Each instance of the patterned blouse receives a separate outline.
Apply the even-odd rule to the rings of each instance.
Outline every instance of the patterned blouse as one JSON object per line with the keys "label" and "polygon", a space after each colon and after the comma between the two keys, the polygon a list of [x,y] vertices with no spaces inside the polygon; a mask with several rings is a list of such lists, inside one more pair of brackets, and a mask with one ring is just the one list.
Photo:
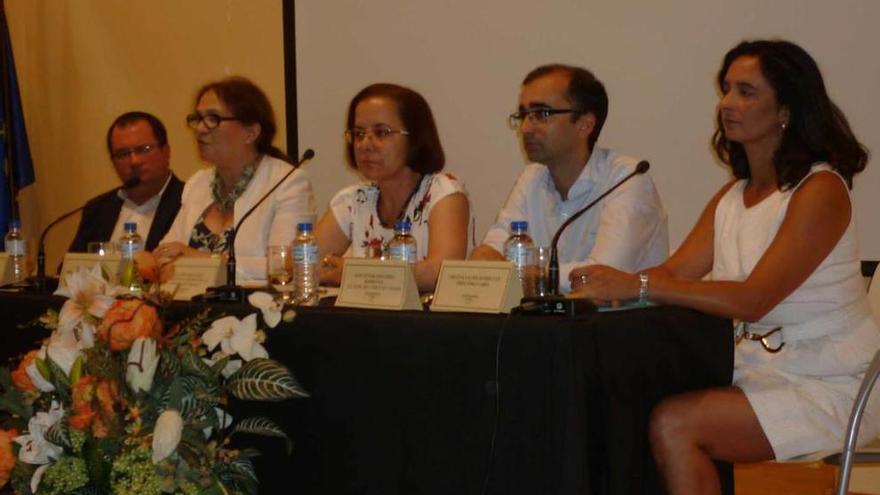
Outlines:
{"label": "patterned blouse", "polygon": [[[379,198],[379,187],[375,184],[366,182],[346,187],[337,193],[330,202],[330,207],[339,226],[352,243],[352,257],[377,257],[382,251],[385,245],[394,235],[393,226],[383,226],[377,215],[377,202]],[[445,173],[424,175],[404,211],[403,218],[411,222],[411,233],[417,242],[417,259],[423,259],[427,256],[429,227],[428,223],[433,207],[442,199],[451,194],[460,193],[467,195],[464,184],[451,174]]]}
{"label": "patterned blouse", "polygon": [[218,234],[212,231],[205,225],[203,212],[194,226],[188,244],[192,248],[213,253],[222,253],[226,251],[228,239],[232,232],[233,228],[231,227],[225,230],[222,234]]}

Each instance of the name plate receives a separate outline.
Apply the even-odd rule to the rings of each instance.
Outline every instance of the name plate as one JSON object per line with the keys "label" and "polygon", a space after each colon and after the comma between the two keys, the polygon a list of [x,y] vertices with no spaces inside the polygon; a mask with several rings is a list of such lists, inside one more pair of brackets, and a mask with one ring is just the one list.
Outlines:
{"label": "name plate", "polygon": [[173,263],[173,271],[170,279],[162,284],[162,290],[172,293],[174,300],[191,300],[193,296],[204,294],[208,288],[224,284],[225,280],[226,262],[219,257],[213,258],[199,258],[179,257]]}
{"label": "name plate", "polygon": [[65,254],[62,265],[61,276],[59,282],[59,287],[66,287],[66,276],[76,271],[80,268],[92,269],[96,264],[100,265],[103,276],[112,285],[117,285],[119,282],[119,274],[122,268],[123,261],[121,253],[100,255],[96,253],[81,253],[69,252]]}
{"label": "name plate", "polygon": [[410,264],[403,261],[354,258],[345,258],[339,294],[336,300],[335,306],[373,309],[396,310],[421,310],[422,307],[414,275]]}
{"label": "name plate", "polygon": [[512,308],[519,305],[523,296],[522,287],[512,264],[505,261],[457,261],[445,260],[442,264],[431,307],[431,311],[446,311],[492,313],[509,313]]}

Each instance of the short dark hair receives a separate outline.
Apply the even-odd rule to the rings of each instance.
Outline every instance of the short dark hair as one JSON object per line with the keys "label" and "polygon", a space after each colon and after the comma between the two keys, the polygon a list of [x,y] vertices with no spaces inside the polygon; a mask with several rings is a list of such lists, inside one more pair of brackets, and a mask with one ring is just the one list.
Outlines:
{"label": "short dark hair", "polygon": [[[774,90],[778,104],[789,111],[789,121],[783,130],[780,144],[773,157],[778,186],[783,190],[795,186],[806,176],[814,162],[826,161],[844,177],[851,189],[853,176],[865,168],[869,152],[855,137],[843,113],[829,98],[821,73],[814,59],[801,47],[791,42],[782,40],[742,41],[727,53],[717,76],[718,87],[723,93],[724,79],[731,64],[740,57],[755,57],[759,62],[762,73]],[[720,109],[716,117],[716,130],[713,137],[714,150],[719,159],[730,166],[735,177],[741,179],[750,178],[748,159],[742,145],[728,140],[725,136]]]}
{"label": "short dark hair", "polygon": [[588,145],[592,151],[606,120],[608,112],[608,97],[604,86],[595,76],[592,72],[586,69],[574,66],[562,64],[547,64],[536,68],[527,74],[521,85],[525,85],[539,78],[558,72],[562,72],[569,75],[570,79],[567,91],[567,96],[579,113],[571,115],[572,121],[576,121],[582,114],[592,113],[595,117],[596,122],[593,130],[588,138]]}
{"label": "short dark hair", "polygon": [[159,147],[164,147],[167,143],[167,132],[165,127],[161,121],[155,116],[149,113],[141,111],[131,111],[122,114],[115,119],[109,127],[106,134],[106,143],[108,152],[113,153],[111,138],[114,128],[124,128],[139,121],[143,121],[147,122],[151,129]]}
{"label": "short dark hair", "polygon": [[261,131],[255,142],[256,152],[266,154],[290,162],[286,154],[272,144],[277,128],[273,109],[266,94],[255,84],[247,78],[239,76],[232,76],[218,81],[210,82],[202,86],[196,94],[195,105],[208,91],[213,91],[239,121],[245,125],[260,124]]}
{"label": "short dark hair", "polygon": [[[386,98],[394,102],[405,129],[409,132],[406,165],[414,171],[423,174],[434,173],[442,170],[445,164],[445,157],[431,110],[426,100],[418,93],[410,88],[388,83],[377,83],[366,87],[356,94],[349,104],[346,123],[348,130],[354,126],[356,106],[363,100],[374,97]],[[353,144],[348,143],[346,156],[348,165],[356,170]]]}

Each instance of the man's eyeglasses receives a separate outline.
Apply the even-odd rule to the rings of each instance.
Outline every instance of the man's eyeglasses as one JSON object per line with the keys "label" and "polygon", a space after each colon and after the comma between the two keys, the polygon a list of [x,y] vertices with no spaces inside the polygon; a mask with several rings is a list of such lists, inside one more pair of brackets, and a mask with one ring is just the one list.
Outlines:
{"label": "man's eyeglasses", "polygon": [[116,161],[121,161],[129,159],[132,154],[139,156],[144,156],[159,148],[158,145],[147,144],[140,146],[115,150],[111,152],[111,158]]}
{"label": "man's eyeglasses", "polygon": [[407,135],[411,134],[405,130],[398,130],[392,129],[386,126],[378,126],[370,128],[359,128],[349,129],[344,132],[347,142],[351,144],[364,142],[368,135],[372,136],[375,141],[382,143],[388,140],[394,134]]}
{"label": "man's eyeglasses", "polygon": [[517,112],[510,114],[508,118],[508,124],[511,129],[518,130],[527,118],[532,120],[532,122],[540,124],[546,123],[551,116],[561,114],[577,114],[582,113],[580,110],[572,108],[566,109],[558,109],[546,107],[544,108],[536,108],[525,110],[521,110]]}
{"label": "man's eyeglasses", "polygon": [[198,113],[194,113],[187,115],[186,120],[188,126],[193,129],[196,129],[200,123],[204,122],[205,127],[208,129],[215,129],[224,121],[231,121],[240,120],[236,117],[224,116],[212,113],[208,113],[203,115]]}

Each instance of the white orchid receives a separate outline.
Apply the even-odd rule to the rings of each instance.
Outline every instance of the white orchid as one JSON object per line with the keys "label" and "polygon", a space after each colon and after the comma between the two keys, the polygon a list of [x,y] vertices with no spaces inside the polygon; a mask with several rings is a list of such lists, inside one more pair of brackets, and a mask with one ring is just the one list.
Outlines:
{"label": "white orchid", "polygon": [[268,293],[258,291],[249,295],[248,298],[249,303],[260,310],[262,314],[264,322],[271,328],[275,328],[281,320],[281,309],[278,303],[273,296]]}
{"label": "white orchid", "polygon": [[252,314],[240,320],[232,316],[224,317],[213,322],[211,326],[202,336],[202,340],[209,350],[214,350],[218,344],[225,355],[231,356],[237,354],[241,356],[246,362],[256,358],[265,358],[269,356],[262,344],[266,336],[256,328],[256,314]]}
{"label": "white orchid", "polygon": [[63,406],[56,401],[52,401],[49,412],[41,411],[30,418],[28,425],[28,434],[22,435],[15,438],[15,442],[22,446],[19,452],[19,458],[22,462],[39,465],[48,464],[51,460],[56,459],[63,453],[63,448],[52,443],[45,439],[44,435],[49,429],[53,425],[64,417]]}
{"label": "white orchid", "polygon": [[89,348],[94,344],[95,320],[103,317],[114,301],[114,290],[102,276],[101,267],[98,263],[90,269],[81,267],[75,272],[65,275],[65,286],[59,288],[54,294],[68,297],[60,312],[57,332],[65,333],[70,332],[74,334],[82,349]]}
{"label": "white orchid", "polygon": [[167,409],[161,413],[156,422],[153,434],[152,447],[152,462],[157,463],[166,458],[175,450],[180,441],[183,429],[183,420],[179,412],[173,409]]}
{"label": "white orchid", "polygon": [[[224,377],[228,378],[240,369],[244,363],[239,359],[229,359],[221,372]],[[218,362],[227,356],[222,351],[218,351],[209,358],[202,358],[203,362],[209,366],[213,366]]]}
{"label": "white orchid", "polygon": [[126,364],[126,380],[133,391],[137,392],[141,391],[146,392],[150,391],[159,360],[156,341],[148,337],[139,337],[134,342],[129,352]]}

